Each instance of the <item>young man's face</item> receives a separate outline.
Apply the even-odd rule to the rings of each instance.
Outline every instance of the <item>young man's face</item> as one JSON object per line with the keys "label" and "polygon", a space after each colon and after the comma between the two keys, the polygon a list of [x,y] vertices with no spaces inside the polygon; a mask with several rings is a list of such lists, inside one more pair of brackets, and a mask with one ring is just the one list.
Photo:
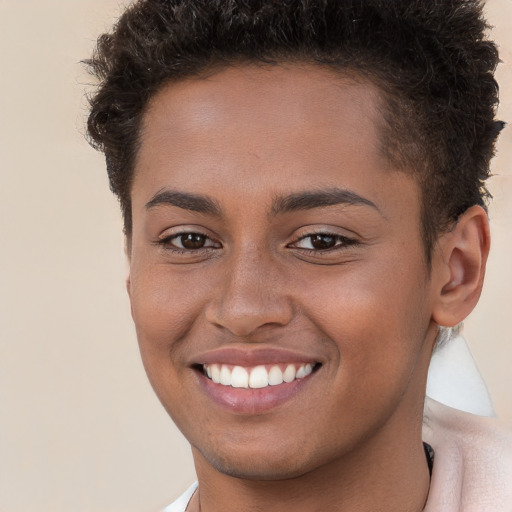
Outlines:
{"label": "young man's face", "polygon": [[129,292],[144,365],[158,397],[192,445],[197,462],[228,474],[257,479],[278,479],[299,475],[358,453],[419,433],[426,373],[436,329],[431,319],[433,297],[421,238],[419,185],[410,177],[392,169],[379,150],[380,99],[377,90],[364,82],[355,83],[316,67],[289,65],[263,69],[249,66],[224,70],[203,79],[188,80],[167,86],[153,98],[144,120],[132,194],[133,216]]}

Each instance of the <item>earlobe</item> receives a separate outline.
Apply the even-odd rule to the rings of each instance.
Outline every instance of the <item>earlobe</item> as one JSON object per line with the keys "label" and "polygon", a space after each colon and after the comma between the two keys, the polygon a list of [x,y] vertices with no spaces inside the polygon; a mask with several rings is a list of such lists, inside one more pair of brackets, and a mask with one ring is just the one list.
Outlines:
{"label": "earlobe", "polygon": [[436,302],[433,312],[433,320],[439,325],[450,327],[457,325],[465,319],[473,309],[478,301],[482,290],[485,268],[490,246],[490,235],[487,214],[481,206],[473,206],[460,216],[452,230],[439,238],[433,261],[433,279],[435,283]]}

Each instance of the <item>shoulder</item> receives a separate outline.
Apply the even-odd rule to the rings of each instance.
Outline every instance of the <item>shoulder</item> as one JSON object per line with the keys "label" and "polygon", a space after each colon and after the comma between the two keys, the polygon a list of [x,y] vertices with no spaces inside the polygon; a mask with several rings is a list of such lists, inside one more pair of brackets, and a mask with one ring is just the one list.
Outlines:
{"label": "shoulder", "polygon": [[456,410],[427,398],[423,429],[423,439],[434,448],[435,454],[431,488],[425,512],[512,512],[512,431],[504,426],[498,419],[481,417]]}
{"label": "shoulder", "polygon": [[197,482],[192,485],[176,500],[165,508],[162,512],[185,512],[189,502],[197,488]]}

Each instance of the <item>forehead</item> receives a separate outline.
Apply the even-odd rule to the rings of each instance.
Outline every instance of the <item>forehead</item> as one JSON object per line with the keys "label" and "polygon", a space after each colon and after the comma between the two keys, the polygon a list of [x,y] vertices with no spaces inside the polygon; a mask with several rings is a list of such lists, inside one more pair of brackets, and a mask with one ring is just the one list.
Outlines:
{"label": "forehead", "polygon": [[155,121],[159,118],[158,113],[163,105],[176,115],[182,129],[186,127],[195,128],[206,123],[210,120],[216,122],[236,120],[236,114],[243,116],[250,114],[254,120],[275,121],[278,128],[291,121],[295,123],[298,117],[307,119],[311,122],[328,119],[338,115],[345,117],[350,109],[355,114],[371,114],[372,120],[376,120],[378,116],[377,110],[380,105],[380,91],[371,82],[348,71],[343,73],[313,64],[283,64],[277,65],[266,65],[258,66],[249,64],[229,67],[170,83],[157,92],[150,102],[146,114],[146,118]]}
{"label": "forehead", "polygon": [[142,123],[141,144],[135,167],[134,191],[147,202],[159,188],[165,187],[211,195],[213,189],[221,195],[227,190],[214,184],[229,183],[231,193],[261,192],[260,199],[314,188],[341,187],[353,190],[364,188],[365,194],[378,199],[384,182],[396,174],[381,151],[382,97],[376,86],[358,77],[345,75],[314,65],[289,64],[263,67],[251,65],[227,68],[205,76],[183,80],[165,86],[150,101]]}
{"label": "forehead", "polygon": [[[183,80],[167,85],[152,98],[144,115],[141,132],[141,149],[136,165],[151,153],[154,160],[156,148],[179,154],[180,148],[191,145],[197,147],[197,155],[208,145],[210,150],[216,147],[225,151],[225,141],[231,141],[233,148],[241,141],[246,150],[264,148],[267,155],[273,150],[282,151],[283,136],[307,138],[316,144],[317,153],[328,149],[332,143],[337,144],[336,138],[343,137],[343,148],[356,150],[365,143],[368,155],[380,157],[381,94],[374,85],[361,79],[343,75],[315,65],[290,65],[271,66],[249,66],[230,67],[210,75]],[[386,163],[383,158],[380,167]]]}

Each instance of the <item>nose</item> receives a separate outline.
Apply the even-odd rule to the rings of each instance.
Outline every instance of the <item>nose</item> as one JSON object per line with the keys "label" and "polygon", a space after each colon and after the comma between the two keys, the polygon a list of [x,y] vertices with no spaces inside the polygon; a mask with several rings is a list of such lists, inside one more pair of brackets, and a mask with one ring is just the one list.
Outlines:
{"label": "nose", "polygon": [[247,337],[264,327],[277,327],[286,325],[291,321],[293,314],[291,299],[287,294],[285,276],[272,257],[263,255],[259,252],[248,250],[233,256],[225,265],[224,269],[219,275],[219,285],[212,299],[206,307],[206,318],[208,322],[226,330],[238,337]]}

